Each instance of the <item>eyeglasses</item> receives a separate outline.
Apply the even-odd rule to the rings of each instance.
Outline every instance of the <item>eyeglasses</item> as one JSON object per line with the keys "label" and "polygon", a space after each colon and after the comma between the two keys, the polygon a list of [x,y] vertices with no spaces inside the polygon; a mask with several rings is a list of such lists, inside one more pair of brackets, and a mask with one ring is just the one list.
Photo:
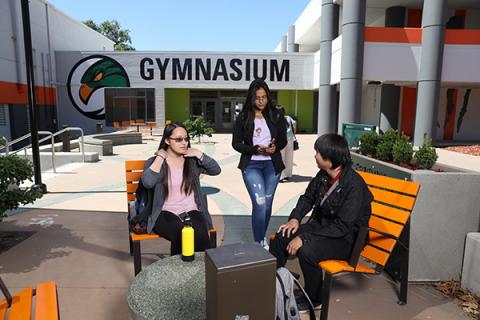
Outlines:
{"label": "eyeglasses", "polygon": [[267,100],[267,96],[263,96],[259,97],[261,96],[256,96],[256,101],[258,101],[263,100],[261,101]]}
{"label": "eyeglasses", "polygon": [[168,139],[175,141],[177,143],[181,143],[183,141],[187,143],[190,141],[190,137],[186,136],[188,137],[171,137]]}

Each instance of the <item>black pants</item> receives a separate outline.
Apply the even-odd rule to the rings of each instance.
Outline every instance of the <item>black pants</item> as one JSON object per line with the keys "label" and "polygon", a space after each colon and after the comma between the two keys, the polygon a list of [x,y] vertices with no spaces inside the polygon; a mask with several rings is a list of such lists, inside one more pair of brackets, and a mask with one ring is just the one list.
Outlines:
{"label": "black pants", "polygon": [[[305,289],[310,298],[315,302],[321,303],[321,294],[323,279],[322,271],[317,264],[321,261],[333,259],[341,259],[345,260],[349,258],[352,250],[353,244],[345,239],[339,238],[330,238],[318,236],[303,242],[302,246],[297,252],[297,254],[304,278],[305,282]],[[289,253],[286,250],[288,243],[299,234],[308,233],[318,228],[320,224],[313,220],[306,224],[302,224],[297,232],[289,237],[283,237],[281,233],[277,233],[274,240],[270,242],[270,247],[269,251],[277,258],[277,267],[282,267],[286,264]]]}
{"label": "black pants", "polygon": [[[183,227],[182,218],[172,212],[166,211],[161,211],[161,212],[155,223],[153,230],[157,234],[171,242],[171,246],[170,251],[171,255],[180,254],[182,246],[181,237],[181,231]],[[208,228],[202,213],[198,211],[191,211],[187,213],[190,216],[192,225],[194,230],[194,239],[195,251],[204,251],[210,247]]]}

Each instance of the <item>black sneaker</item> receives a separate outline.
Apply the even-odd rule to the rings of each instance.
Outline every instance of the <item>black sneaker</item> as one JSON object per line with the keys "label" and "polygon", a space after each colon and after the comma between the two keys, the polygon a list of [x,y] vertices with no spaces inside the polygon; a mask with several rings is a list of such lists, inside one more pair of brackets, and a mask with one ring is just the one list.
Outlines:
{"label": "black sneaker", "polygon": [[[300,313],[304,313],[309,312],[309,304],[307,299],[303,296],[298,296],[300,297],[296,297],[296,301],[299,312]],[[314,311],[322,309],[321,308],[321,302],[313,301],[312,302],[314,310]]]}

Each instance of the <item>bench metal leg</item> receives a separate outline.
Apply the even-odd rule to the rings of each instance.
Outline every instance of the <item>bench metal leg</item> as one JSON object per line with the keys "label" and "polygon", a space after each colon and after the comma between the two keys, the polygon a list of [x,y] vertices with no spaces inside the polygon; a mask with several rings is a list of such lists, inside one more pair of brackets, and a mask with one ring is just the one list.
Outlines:
{"label": "bench metal leg", "polygon": [[209,232],[209,236],[210,244],[211,248],[217,248],[217,232],[214,230]]}
{"label": "bench metal leg", "polygon": [[133,245],[133,254],[134,268],[135,276],[141,271],[142,267],[141,258],[141,254],[140,241],[132,241]]}
{"label": "bench metal leg", "polygon": [[133,256],[133,244],[132,239],[130,235],[130,232],[129,234],[129,245],[130,255]]}
{"label": "bench metal leg", "polygon": [[405,247],[401,249],[402,254],[400,270],[400,292],[398,304],[401,305],[407,305],[408,284],[409,262],[409,250],[410,220],[405,225],[401,238],[402,243],[404,243]]}
{"label": "bench metal leg", "polygon": [[329,272],[325,272],[325,274],[322,287],[322,306],[320,316],[320,320],[327,320],[328,318],[329,301],[330,297],[330,293],[332,282],[333,276]]}

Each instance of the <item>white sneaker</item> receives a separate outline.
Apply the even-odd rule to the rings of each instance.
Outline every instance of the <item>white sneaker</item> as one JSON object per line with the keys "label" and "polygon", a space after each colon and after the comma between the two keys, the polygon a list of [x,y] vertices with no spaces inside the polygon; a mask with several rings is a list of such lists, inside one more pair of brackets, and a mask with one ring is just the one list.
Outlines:
{"label": "white sneaker", "polygon": [[269,251],[269,247],[268,242],[265,236],[264,241],[263,239],[260,243],[263,247],[265,250]]}

